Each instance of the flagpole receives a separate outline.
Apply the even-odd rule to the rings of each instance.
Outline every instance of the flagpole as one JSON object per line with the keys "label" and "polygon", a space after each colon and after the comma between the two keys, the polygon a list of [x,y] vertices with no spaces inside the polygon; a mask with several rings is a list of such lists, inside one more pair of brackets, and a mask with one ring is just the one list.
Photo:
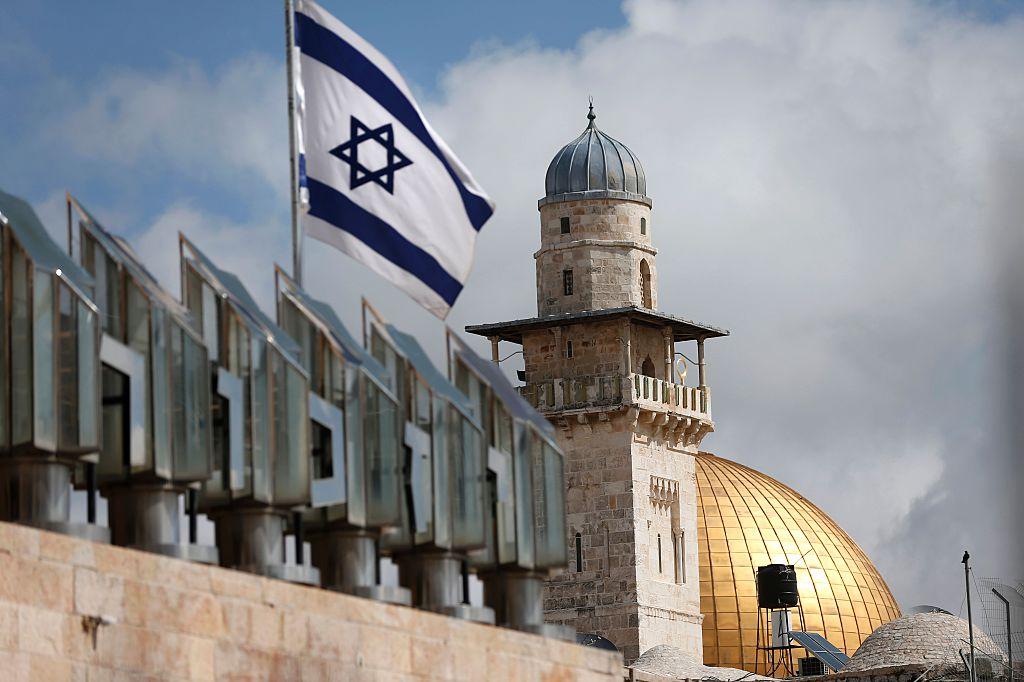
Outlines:
{"label": "flagpole", "polygon": [[294,41],[294,0],[285,0],[286,26],[286,62],[288,93],[287,99],[288,107],[289,135],[291,216],[293,260],[293,270],[292,275],[297,285],[302,286],[302,254],[303,236],[299,217],[298,194],[298,166],[296,132],[296,111],[293,55]]}

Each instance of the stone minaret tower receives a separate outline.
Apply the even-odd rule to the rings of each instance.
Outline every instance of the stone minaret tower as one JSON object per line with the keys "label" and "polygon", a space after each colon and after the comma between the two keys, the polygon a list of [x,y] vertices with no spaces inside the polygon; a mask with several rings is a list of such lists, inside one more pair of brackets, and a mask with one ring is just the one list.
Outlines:
{"label": "stone minaret tower", "polygon": [[[466,328],[491,339],[494,361],[498,361],[500,340],[522,345],[525,364],[523,395],[558,427],[560,443],[565,452],[570,564],[568,571],[550,580],[544,597],[547,621],[573,625],[579,633],[596,633],[614,642],[629,663],[653,645],[671,644],[702,660],[700,592],[697,565],[697,509],[694,455],[703,437],[713,429],[704,362],[704,340],[728,333],[659,312],[651,204],[641,163],[627,147],[599,130],[592,105],[586,130],[557,153],[546,172],[546,196],[540,200],[541,244],[535,255],[538,317]],[[696,342],[696,376],[683,381],[685,362],[677,357],[677,343]]]}

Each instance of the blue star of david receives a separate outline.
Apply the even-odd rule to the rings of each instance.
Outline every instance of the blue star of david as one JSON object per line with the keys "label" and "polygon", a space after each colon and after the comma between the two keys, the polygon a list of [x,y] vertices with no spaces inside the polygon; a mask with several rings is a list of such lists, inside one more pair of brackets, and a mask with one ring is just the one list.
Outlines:
{"label": "blue star of david", "polygon": [[[394,195],[394,172],[413,164],[412,162],[395,147],[393,128],[391,123],[371,129],[354,116],[350,117],[350,139],[330,151],[330,153],[350,165],[350,188],[354,189],[373,181],[390,193]],[[359,145],[370,140],[377,141],[387,152],[387,162],[385,166],[373,171],[358,160]]]}

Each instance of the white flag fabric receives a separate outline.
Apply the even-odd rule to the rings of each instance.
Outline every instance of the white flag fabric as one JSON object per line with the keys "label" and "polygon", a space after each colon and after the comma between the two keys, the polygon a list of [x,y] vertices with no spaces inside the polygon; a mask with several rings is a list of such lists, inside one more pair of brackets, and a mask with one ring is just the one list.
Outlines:
{"label": "white flag fabric", "polygon": [[302,218],[305,233],[348,254],[396,285],[433,313],[444,320],[470,273],[477,234],[494,212],[494,204],[479,187],[466,168],[429,125],[403,79],[392,64],[370,44],[311,0],[295,1],[295,40],[299,55],[296,84],[297,105],[300,115],[300,191],[308,206]]}

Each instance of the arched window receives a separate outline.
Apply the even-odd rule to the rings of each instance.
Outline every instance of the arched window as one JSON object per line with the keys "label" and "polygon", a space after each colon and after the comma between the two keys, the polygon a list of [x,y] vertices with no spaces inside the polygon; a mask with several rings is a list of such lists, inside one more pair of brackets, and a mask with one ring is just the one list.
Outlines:
{"label": "arched window", "polygon": [[642,293],[642,307],[649,309],[653,308],[652,299],[652,293],[651,274],[649,265],[646,259],[641,259],[640,264],[640,281]]}
{"label": "arched window", "polygon": [[657,536],[658,569],[659,574],[663,573],[662,550],[662,541],[660,532]]}
{"label": "arched window", "polygon": [[573,344],[572,340],[566,340],[566,358],[573,359]]}
{"label": "arched window", "polygon": [[575,535],[575,545],[576,567],[576,572],[582,572],[582,566],[583,562],[582,553],[582,539],[581,535],[578,531]]}
{"label": "arched window", "polygon": [[646,218],[641,218],[640,221],[640,231],[641,235],[646,235],[647,233],[647,222]]}
{"label": "arched window", "polygon": [[655,371],[654,364],[649,354],[642,363],[641,366],[641,372],[644,376],[655,377]]}

